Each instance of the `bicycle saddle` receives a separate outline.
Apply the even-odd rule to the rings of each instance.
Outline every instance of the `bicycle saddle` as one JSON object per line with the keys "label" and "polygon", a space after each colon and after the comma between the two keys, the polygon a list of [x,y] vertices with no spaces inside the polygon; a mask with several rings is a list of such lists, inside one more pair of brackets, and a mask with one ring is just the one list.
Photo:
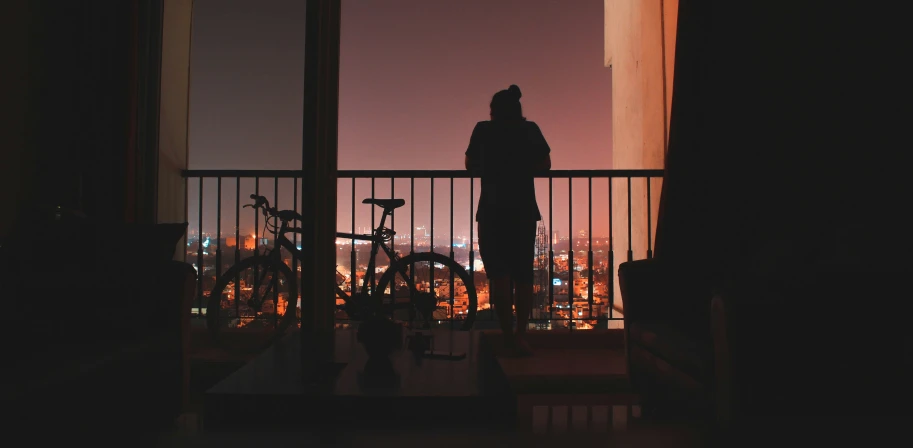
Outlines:
{"label": "bicycle saddle", "polygon": [[393,209],[401,207],[405,204],[405,199],[379,199],[369,198],[363,200],[363,204],[373,204],[381,207],[387,209]]}

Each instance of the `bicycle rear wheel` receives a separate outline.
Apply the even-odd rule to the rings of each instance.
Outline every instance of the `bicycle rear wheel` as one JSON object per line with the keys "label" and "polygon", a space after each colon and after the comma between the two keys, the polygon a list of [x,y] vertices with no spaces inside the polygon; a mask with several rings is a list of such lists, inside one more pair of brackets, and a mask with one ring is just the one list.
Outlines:
{"label": "bicycle rear wheel", "polygon": [[[412,321],[416,315],[421,315],[426,323],[433,326],[445,325],[462,330],[469,330],[473,326],[477,310],[477,297],[473,281],[468,272],[454,260],[442,254],[427,252],[410,254],[399,260],[386,270],[378,283],[377,295],[382,298],[381,307],[389,314]],[[408,315],[396,315],[397,310],[408,310]]]}
{"label": "bicycle rear wheel", "polygon": [[244,328],[252,332],[271,333],[275,336],[281,335],[290,327],[297,322],[299,293],[296,277],[284,263],[272,257],[260,255],[248,258],[233,266],[219,277],[209,296],[206,314],[208,331],[213,339],[218,339],[223,332],[235,329]]}

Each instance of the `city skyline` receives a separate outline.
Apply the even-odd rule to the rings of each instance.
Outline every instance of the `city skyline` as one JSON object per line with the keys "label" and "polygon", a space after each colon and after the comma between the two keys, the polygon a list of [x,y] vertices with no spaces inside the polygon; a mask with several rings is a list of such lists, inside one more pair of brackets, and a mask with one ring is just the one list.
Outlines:
{"label": "city skyline", "polygon": [[[542,256],[550,253],[543,247],[537,247],[534,275],[536,279],[535,302],[532,310],[536,328],[545,329],[573,324],[579,329],[594,328],[601,320],[606,326],[620,303],[620,298],[611,296],[611,256],[607,239],[593,237],[592,256],[587,251],[588,236],[582,231],[568,236],[563,236],[555,246],[552,269],[542,262]],[[234,237],[221,238],[215,245],[208,237],[201,246],[196,238],[186,249],[188,260],[201,273],[204,294],[213,290],[218,272],[225,272],[234,262],[235,257],[247,258],[257,251],[269,246],[268,241],[257,241],[248,235],[240,246]],[[370,271],[380,274],[387,270],[389,259],[381,252],[375,259],[375,271],[371,270],[371,243],[351,245],[349,240],[341,239],[337,243],[336,264],[337,284],[347,295],[364,284]],[[421,290],[434,290],[440,313],[438,323],[465,313],[469,302],[465,285],[458,277],[451,286],[444,266],[438,267],[440,273],[432,283],[429,276],[433,271],[416,265],[416,285]],[[454,247],[450,256],[471,275],[478,298],[477,311],[489,310],[489,286],[484,264],[479,255],[477,244],[470,246]],[[278,255],[289,268],[300,272],[301,266],[288,251],[282,250]],[[428,252],[430,236],[425,236],[424,229],[418,229],[422,232],[414,248],[416,252]],[[232,308],[235,288],[222,289],[223,305]],[[404,237],[402,242],[395,241],[394,245],[403,256],[409,252],[410,243]],[[288,305],[287,292],[279,292],[279,314]],[[349,319],[344,311],[338,309],[336,319]],[[572,245],[577,249],[573,257],[566,249]],[[438,253],[446,253],[446,248],[436,244]],[[221,255],[213,248],[224,245]],[[246,291],[245,280],[241,280],[241,291]],[[341,305],[346,302],[339,297],[336,304]],[[240,325],[253,322],[241,319]],[[245,275],[247,284],[252,281]],[[401,283],[398,290],[406,285]]]}

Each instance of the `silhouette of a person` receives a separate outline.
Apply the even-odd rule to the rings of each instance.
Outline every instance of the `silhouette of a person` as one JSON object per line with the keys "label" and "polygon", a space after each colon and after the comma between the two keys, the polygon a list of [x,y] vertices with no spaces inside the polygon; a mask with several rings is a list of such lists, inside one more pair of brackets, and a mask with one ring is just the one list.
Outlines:
{"label": "silhouette of a person", "polygon": [[[495,305],[507,349],[517,355],[531,355],[532,351],[525,337],[532,303],[534,246],[538,222],[541,216],[536,200],[534,181],[534,173],[550,170],[550,149],[539,127],[533,122],[523,117],[520,101],[521,91],[515,84],[506,89],[496,92],[490,104],[490,120],[477,123],[472,133],[465,160],[466,168],[477,173],[481,178],[481,195],[476,215],[479,237],[479,250],[490,285],[490,302]],[[517,333],[512,332],[511,282],[515,285],[514,303],[517,316]]]}

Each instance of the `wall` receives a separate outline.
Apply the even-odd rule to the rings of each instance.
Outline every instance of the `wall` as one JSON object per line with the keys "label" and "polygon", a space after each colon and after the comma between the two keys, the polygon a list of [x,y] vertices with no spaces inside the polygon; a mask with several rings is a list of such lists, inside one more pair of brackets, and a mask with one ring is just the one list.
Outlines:
{"label": "wall", "polygon": [[[674,50],[678,0],[605,0],[605,65],[612,68],[612,84],[613,169],[663,169],[668,136],[671,107]],[[630,245],[635,259],[645,258],[656,228],[660,192],[662,187],[662,179],[652,180],[650,187],[650,222],[648,227],[647,192],[646,180],[632,180],[630,209],[632,224]],[[627,261],[628,237],[628,192],[625,180],[616,180],[613,184],[613,231],[616,269],[621,262]],[[621,296],[616,283],[616,298]]]}
{"label": "wall", "polygon": [[187,169],[188,157],[188,137],[190,72],[191,24],[193,5],[192,0],[164,0],[163,21],[159,131],[158,180],[156,220],[161,223],[186,222],[186,190],[181,171]]}

